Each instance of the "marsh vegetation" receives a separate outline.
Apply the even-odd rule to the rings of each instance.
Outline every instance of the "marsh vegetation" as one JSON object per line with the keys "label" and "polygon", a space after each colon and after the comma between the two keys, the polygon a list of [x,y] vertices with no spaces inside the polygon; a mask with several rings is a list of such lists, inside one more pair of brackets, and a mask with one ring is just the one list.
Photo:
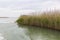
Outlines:
{"label": "marsh vegetation", "polygon": [[50,12],[46,12],[38,13],[38,15],[24,15],[20,16],[18,20],[17,19],[17,23],[26,25],[35,26],[48,28],[60,30],[60,12],[58,11],[48,11]]}

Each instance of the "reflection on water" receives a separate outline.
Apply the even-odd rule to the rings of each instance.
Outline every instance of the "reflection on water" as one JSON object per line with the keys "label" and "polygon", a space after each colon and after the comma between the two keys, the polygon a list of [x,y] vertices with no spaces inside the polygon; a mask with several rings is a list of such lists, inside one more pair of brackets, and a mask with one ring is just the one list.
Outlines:
{"label": "reflection on water", "polygon": [[17,23],[0,23],[0,33],[2,33],[4,38],[4,40],[30,40],[30,38],[28,34],[28,30],[24,28],[20,27],[20,28],[15,24]]}
{"label": "reflection on water", "polygon": [[[24,28],[28,29],[30,35],[31,40],[60,40],[60,31],[57,31],[57,30],[46,29],[46,28],[33,27],[33,26],[22,26]],[[20,26],[21,27],[21,26]]]}
{"label": "reflection on water", "polygon": [[10,18],[7,19],[3,18],[5,19],[1,19],[0,24],[0,40],[60,40],[60,31],[53,30],[49,29],[36,27],[30,26],[25,26],[17,25],[16,22],[15,24],[13,20],[16,20],[16,18],[12,18],[8,19]]}

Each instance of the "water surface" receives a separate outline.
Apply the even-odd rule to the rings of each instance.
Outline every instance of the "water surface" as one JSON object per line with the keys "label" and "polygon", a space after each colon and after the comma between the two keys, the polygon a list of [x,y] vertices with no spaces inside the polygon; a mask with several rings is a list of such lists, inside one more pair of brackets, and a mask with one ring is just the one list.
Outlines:
{"label": "water surface", "polygon": [[0,18],[1,19],[0,24],[0,40],[60,40],[60,31],[53,30],[44,28],[37,27],[31,26],[25,26],[17,25],[17,23],[13,22],[17,19],[15,18],[5,18],[7,19],[3,18]]}

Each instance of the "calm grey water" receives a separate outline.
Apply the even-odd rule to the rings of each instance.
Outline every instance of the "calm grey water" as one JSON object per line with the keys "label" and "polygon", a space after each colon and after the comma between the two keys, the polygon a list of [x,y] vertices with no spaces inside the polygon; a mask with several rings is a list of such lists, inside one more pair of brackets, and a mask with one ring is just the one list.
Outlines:
{"label": "calm grey water", "polygon": [[15,23],[13,22],[18,18],[0,18],[0,40],[60,40],[60,31],[53,30],[49,29],[42,28],[30,26],[24,26],[18,25]]}

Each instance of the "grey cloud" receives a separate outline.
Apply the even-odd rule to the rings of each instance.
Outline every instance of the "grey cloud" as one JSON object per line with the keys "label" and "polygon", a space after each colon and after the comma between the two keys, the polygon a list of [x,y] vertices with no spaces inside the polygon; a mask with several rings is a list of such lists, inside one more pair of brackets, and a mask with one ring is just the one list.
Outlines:
{"label": "grey cloud", "polygon": [[[21,13],[20,10],[22,10],[22,13],[24,13],[25,11],[23,11],[23,10],[26,10],[26,12],[29,12],[30,10],[40,10],[43,9],[44,10],[49,8],[54,8],[54,7],[57,7],[58,8],[60,7],[60,0],[0,0],[0,10],[1,11],[0,14],[4,14],[5,13],[8,16],[8,13],[10,15],[11,14],[11,15],[16,15],[17,14],[18,17],[18,14],[20,14]],[[28,9],[29,11],[27,11]],[[17,14],[17,13],[19,13]],[[4,12],[3,11],[4,11]],[[19,11],[19,12],[18,12]],[[15,14],[14,14],[15,13]]]}

